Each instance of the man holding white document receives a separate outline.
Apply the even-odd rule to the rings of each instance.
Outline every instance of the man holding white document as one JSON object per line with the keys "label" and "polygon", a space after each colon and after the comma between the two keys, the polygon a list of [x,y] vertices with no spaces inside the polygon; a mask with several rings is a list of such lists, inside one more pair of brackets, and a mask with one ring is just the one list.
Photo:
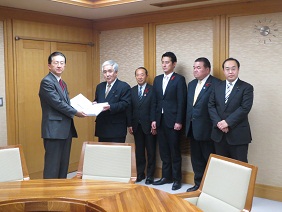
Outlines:
{"label": "man holding white document", "polygon": [[108,103],[103,106],[103,110],[96,118],[95,134],[98,138],[99,142],[115,142],[124,143],[126,138],[127,130],[126,115],[126,111],[130,103],[131,99],[131,95],[130,86],[125,82],[121,81],[117,79],[118,65],[115,61],[111,60],[107,60],[102,65],[102,71],[105,81],[97,85],[96,90],[95,96],[94,103]]}

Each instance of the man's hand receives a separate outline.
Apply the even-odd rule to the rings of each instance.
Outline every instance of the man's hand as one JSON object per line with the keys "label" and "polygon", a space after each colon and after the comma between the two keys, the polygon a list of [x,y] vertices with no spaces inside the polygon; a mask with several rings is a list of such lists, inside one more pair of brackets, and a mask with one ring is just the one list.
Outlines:
{"label": "man's hand", "polygon": [[157,134],[157,130],[152,128],[151,129],[151,133],[152,135],[156,135]]}
{"label": "man's hand", "polygon": [[154,130],[156,130],[156,121],[153,121],[151,124],[151,128]]}
{"label": "man's hand", "polygon": [[228,128],[228,125],[226,121],[224,120],[221,121],[217,123],[217,127],[221,130],[225,129],[223,128]]}
{"label": "man's hand", "polygon": [[128,132],[131,134],[133,134],[133,130],[132,127],[128,127]]}
{"label": "man's hand", "polygon": [[173,129],[178,131],[182,129],[182,124],[178,123],[175,123],[174,127],[175,128]]}
{"label": "man's hand", "polygon": [[76,111],[78,112],[74,115],[81,118],[87,117],[87,113],[86,115],[85,113],[81,111]]}

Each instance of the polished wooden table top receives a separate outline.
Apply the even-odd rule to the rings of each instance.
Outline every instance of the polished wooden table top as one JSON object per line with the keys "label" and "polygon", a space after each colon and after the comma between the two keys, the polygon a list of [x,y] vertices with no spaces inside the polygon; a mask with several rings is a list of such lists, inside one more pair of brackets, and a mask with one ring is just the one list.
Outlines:
{"label": "polished wooden table top", "polygon": [[72,198],[90,202],[95,204],[110,212],[113,211],[156,211],[201,211],[200,209],[186,201],[172,194],[149,187],[136,184],[131,184],[115,182],[72,179],[59,179],[45,180],[35,180],[0,183],[0,203],[6,201],[10,200],[34,198],[59,198],[57,197]]}

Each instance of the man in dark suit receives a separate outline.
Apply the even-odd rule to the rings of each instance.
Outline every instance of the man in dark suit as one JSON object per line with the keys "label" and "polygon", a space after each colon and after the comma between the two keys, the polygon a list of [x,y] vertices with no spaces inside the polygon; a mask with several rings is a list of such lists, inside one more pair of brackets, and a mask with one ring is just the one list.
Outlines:
{"label": "man in dark suit", "polygon": [[162,55],[162,66],[164,73],[156,77],[155,76],[153,87],[154,94],[153,99],[153,111],[151,121],[152,119],[152,128],[157,130],[160,156],[162,161],[162,178],[159,180],[154,182],[153,185],[161,185],[173,182],[172,190],[177,190],[181,188],[181,178],[182,180],[181,165],[182,159],[180,149],[180,131],[185,117],[187,90],[186,82],[184,77],[174,72],[174,69],[177,63],[177,59],[174,53],[170,52],[167,52]]}
{"label": "man in dark suit", "polygon": [[135,75],[138,85],[134,86],[131,90],[131,103],[128,110],[128,132],[134,135],[136,150],[137,179],[136,182],[139,182],[145,179],[146,157],[145,151],[147,154],[147,177],[144,184],[152,184],[154,180],[154,176],[156,159],[156,130],[151,128],[151,123],[150,116],[152,107],[151,106],[152,99],[153,93],[153,89],[151,85],[146,82],[147,81],[148,73],[147,69],[143,67],[140,67],[135,70]]}
{"label": "man in dark suit", "polygon": [[195,185],[187,190],[187,192],[194,191],[198,189],[200,185],[210,153],[214,153],[214,143],[211,139],[212,123],[208,111],[208,104],[210,95],[212,90],[216,84],[221,81],[210,75],[211,68],[211,64],[207,58],[202,57],[195,60],[193,68],[193,74],[195,79],[191,81],[188,85],[187,107],[186,120],[186,136],[190,138],[191,156],[191,161],[194,173],[194,181]]}
{"label": "man in dark suit", "polygon": [[209,113],[213,123],[211,138],[215,141],[215,150],[217,154],[239,160],[247,163],[248,146],[252,139],[250,127],[248,119],[248,115],[252,107],[253,101],[253,86],[239,79],[238,77],[240,65],[239,61],[233,58],[228,58],[223,63],[222,67],[226,80],[217,85],[211,94],[208,106],[209,108]]}
{"label": "man in dark suit", "polygon": [[53,52],[48,59],[48,66],[50,73],[42,79],[40,86],[39,94],[42,110],[42,137],[44,141],[45,153],[43,179],[54,178],[66,178],[68,171],[70,153],[71,147],[72,137],[77,137],[77,133],[74,125],[73,116],[84,117],[87,115],[82,112],[80,112],[70,106],[70,100],[68,94],[67,85],[61,80],[61,76],[64,70],[66,62],[66,58],[61,52]]}
{"label": "man in dark suit", "polygon": [[101,103],[108,102],[108,106],[104,106],[104,110],[96,117],[95,136],[97,136],[100,142],[117,142],[124,143],[126,138],[127,130],[126,115],[126,111],[129,105],[131,100],[131,96],[130,87],[126,82],[121,81],[117,79],[118,69],[118,64],[112,60],[107,60],[102,65],[102,72],[104,76],[105,81],[97,85],[96,90],[94,102]]}

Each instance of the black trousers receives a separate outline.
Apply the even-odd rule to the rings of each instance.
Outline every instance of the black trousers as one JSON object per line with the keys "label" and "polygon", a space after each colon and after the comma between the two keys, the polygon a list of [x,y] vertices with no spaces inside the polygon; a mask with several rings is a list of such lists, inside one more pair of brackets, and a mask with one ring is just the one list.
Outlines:
{"label": "black trousers", "polygon": [[99,137],[98,140],[98,142],[110,142],[121,143],[125,143],[126,137],[114,138],[109,138]]}
{"label": "black trousers", "polygon": [[[147,163],[147,177],[154,177],[156,162],[156,136],[155,136],[151,134],[146,134],[143,132],[141,124],[138,124],[136,132],[134,132],[134,136],[136,151],[135,149],[136,156],[137,176],[145,176],[145,175],[146,161]],[[147,162],[146,159],[146,152],[147,154]]]}
{"label": "black trousers", "polygon": [[220,142],[214,142],[215,144],[215,150],[216,154],[234,159],[244,162],[248,162],[247,156],[248,154],[248,148],[249,144],[237,145],[232,145],[228,144],[225,134]]}
{"label": "black trousers", "polygon": [[69,163],[72,139],[72,135],[71,130],[69,136],[67,139],[44,139],[44,146],[45,150],[44,165],[43,178],[46,179],[50,179],[67,178]]}
{"label": "black trousers", "polygon": [[177,131],[172,128],[168,128],[165,123],[164,119],[162,117],[160,126],[157,130],[157,135],[159,147],[160,156],[162,161],[162,177],[179,181],[182,179],[181,166],[182,161],[180,149],[180,131]]}
{"label": "black trousers", "polygon": [[191,122],[188,136],[190,139],[190,143],[191,161],[194,174],[194,181],[195,185],[199,186],[202,180],[204,173],[210,154],[215,153],[214,142],[211,140],[205,140],[207,141],[201,140],[195,140],[192,128],[193,126]]}

